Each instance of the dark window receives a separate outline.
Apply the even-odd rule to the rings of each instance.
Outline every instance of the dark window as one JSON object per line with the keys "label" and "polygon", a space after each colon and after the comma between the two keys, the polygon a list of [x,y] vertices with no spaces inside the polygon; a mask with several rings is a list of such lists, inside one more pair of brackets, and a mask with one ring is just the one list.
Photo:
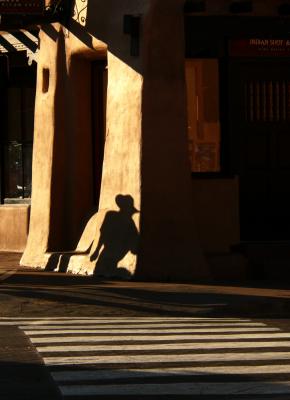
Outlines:
{"label": "dark window", "polygon": [[35,91],[36,83],[36,65],[28,66],[26,56],[21,54],[2,56],[0,60],[1,66],[1,121],[1,202],[7,203],[11,202],[22,201],[22,199],[29,199],[31,195],[32,155],[33,140],[34,118]]}

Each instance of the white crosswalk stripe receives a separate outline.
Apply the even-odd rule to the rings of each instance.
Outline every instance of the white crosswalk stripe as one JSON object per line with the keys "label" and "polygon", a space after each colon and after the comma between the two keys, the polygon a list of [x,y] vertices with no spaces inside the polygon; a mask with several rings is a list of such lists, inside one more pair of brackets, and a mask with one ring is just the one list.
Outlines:
{"label": "white crosswalk stripe", "polygon": [[269,323],[245,319],[225,318],[160,318],[156,317],[124,318],[59,318],[0,318],[0,325],[16,325],[27,334],[48,367],[64,398],[99,398],[122,395],[137,399],[141,396],[174,396],[187,395],[190,399],[215,398],[220,399],[227,395],[234,400],[245,394],[249,400],[257,396],[290,396],[290,333],[275,326],[275,322]]}

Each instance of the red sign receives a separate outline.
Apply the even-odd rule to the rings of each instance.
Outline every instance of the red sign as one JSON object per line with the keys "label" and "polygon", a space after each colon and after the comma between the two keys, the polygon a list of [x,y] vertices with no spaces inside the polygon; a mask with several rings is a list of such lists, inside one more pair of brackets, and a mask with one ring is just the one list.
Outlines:
{"label": "red sign", "polygon": [[0,0],[0,14],[42,14],[44,10],[44,0]]}
{"label": "red sign", "polygon": [[290,57],[290,39],[255,38],[248,39],[243,39],[231,40],[229,44],[229,55],[235,57],[285,57]]}

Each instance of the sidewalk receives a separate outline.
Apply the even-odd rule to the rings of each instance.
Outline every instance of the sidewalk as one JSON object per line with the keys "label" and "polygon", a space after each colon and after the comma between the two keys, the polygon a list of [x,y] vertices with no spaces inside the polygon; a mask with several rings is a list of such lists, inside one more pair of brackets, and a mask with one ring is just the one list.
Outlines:
{"label": "sidewalk", "polygon": [[27,269],[18,267],[20,254],[0,253],[0,269],[7,268],[10,272],[0,282],[0,316],[77,316],[146,316],[196,316],[270,318],[288,318],[290,310],[290,284],[268,282],[244,282],[224,283],[220,282],[212,283],[175,283],[120,281],[104,281],[88,276],[78,276],[69,274]]}

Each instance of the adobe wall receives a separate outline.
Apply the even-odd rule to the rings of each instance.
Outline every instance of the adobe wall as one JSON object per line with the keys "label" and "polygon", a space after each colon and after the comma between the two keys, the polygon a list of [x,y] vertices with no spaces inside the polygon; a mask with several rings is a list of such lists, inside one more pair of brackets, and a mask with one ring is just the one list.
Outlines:
{"label": "adobe wall", "polygon": [[193,208],[197,210],[196,217],[197,228],[203,251],[208,254],[215,253],[220,253],[224,254],[230,252],[230,246],[238,244],[240,240],[239,211],[239,186],[238,177],[233,178],[205,179],[198,178],[192,180],[193,199]]}
{"label": "adobe wall", "polygon": [[[77,14],[67,30],[57,24],[43,27],[40,37],[35,123],[33,170],[33,186],[30,231],[27,246],[21,261],[22,265],[46,267],[49,262],[52,269],[66,256],[63,252],[68,251],[66,268],[76,273],[91,273],[101,271],[103,275],[112,276],[124,271],[130,276],[152,279],[185,279],[204,278],[209,276],[196,233],[196,224],[192,207],[190,171],[187,152],[183,33],[183,0],[166,0],[166,8],[159,0],[105,0],[89,2],[87,9]],[[89,114],[90,82],[88,78],[90,60],[104,58],[107,53],[108,61],[107,128],[99,211],[94,213],[92,186],[91,118]],[[140,56],[131,55],[132,35],[123,33],[125,15],[141,15]],[[99,244],[105,244],[107,255],[98,248]],[[59,257],[50,256],[57,253]]]}
{"label": "adobe wall", "polygon": [[16,252],[20,252],[24,251],[26,244],[28,233],[30,206],[28,205],[0,205],[0,251]]}

